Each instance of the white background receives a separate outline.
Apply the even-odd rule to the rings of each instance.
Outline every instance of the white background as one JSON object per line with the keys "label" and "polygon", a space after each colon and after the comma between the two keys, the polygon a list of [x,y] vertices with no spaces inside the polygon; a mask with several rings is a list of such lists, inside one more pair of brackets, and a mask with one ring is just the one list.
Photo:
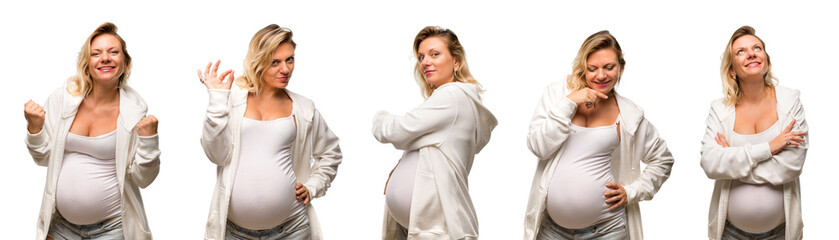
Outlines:
{"label": "white background", "polygon": [[481,239],[520,239],[525,209],[536,160],[525,144],[528,121],[545,86],[554,81],[564,81],[579,46],[588,35],[607,28],[621,43],[628,63],[618,91],[646,109],[646,117],[657,127],[676,160],[672,175],[652,201],[641,203],[646,239],[706,239],[708,210],[713,184],[699,167],[699,149],[710,101],[722,96],[719,69],[721,54],[732,32],[742,25],[752,25],[765,43],[781,85],[801,90],[810,129],[811,147],[801,179],[805,235],[812,239],[830,238],[837,213],[833,181],[838,159],[829,150],[836,145],[837,130],[830,117],[835,116],[837,38],[835,4],[797,1],[793,4],[752,2],[748,3],[664,2],[645,3],[601,2],[551,3],[415,2],[317,2],[289,3],[273,1],[251,3],[154,1],[139,3],[85,2],[72,1],[55,3],[4,1],[0,18],[0,66],[5,89],[2,95],[2,150],[0,224],[4,239],[25,239],[33,237],[47,169],[34,165],[23,143],[26,123],[22,115],[23,104],[31,98],[42,105],[48,95],[74,73],[77,53],[86,37],[102,22],[115,22],[135,63],[129,83],[145,97],[151,113],[160,119],[161,172],[154,183],[142,192],[151,229],[157,239],[202,239],[216,176],[215,165],[207,160],[198,142],[208,97],[195,72],[211,60],[222,59],[222,67],[240,72],[249,40],[257,30],[273,22],[292,29],[297,43],[295,71],[289,88],[314,100],[331,128],[341,139],[344,161],[326,197],[313,200],[327,239],[379,239],[385,200],[382,193],[386,178],[401,153],[375,141],[370,132],[372,117],[377,110],[405,113],[423,101],[413,78],[412,40],[419,29],[431,24],[453,29],[464,44],[472,72],[485,88],[484,102],[500,121],[488,146],[477,156],[470,177],[470,190],[479,218]]}

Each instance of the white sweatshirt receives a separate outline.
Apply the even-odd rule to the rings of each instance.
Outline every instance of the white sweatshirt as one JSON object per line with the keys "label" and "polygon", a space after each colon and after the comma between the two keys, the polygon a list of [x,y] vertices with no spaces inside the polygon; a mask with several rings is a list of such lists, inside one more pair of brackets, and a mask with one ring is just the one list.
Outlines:
{"label": "white sweatshirt", "polygon": [[[233,183],[238,169],[241,135],[241,126],[246,108],[248,92],[235,84],[231,90],[209,90],[209,103],[201,140],[202,146],[209,160],[217,165],[217,181],[213,196],[204,239],[220,240],[224,238]],[[298,125],[291,155],[295,177],[309,190],[310,197],[314,199],[323,196],[337,174],[337,167],[343,161],[338,138],[331,131],[311,100],[288,90],[284,89],[293,102],[292,115]],[[318,219],[311,202],[307,206],[307,214],[310,220],[311,240],[323,239]]]}
{"label": "white sweatshirt", "polygon": [[[674,161],[663,139],[659,138],[658,134],[654,126],[644,118],[643,110],[628,99],[615,94],[620,112],[620,143],[612,155],[611,167],[613,176],[626,190],[628,201],[626,209],[628,236],[633,240],[643,240],[640,210],[638,202],[642,200],[650,200],[669,176]],[[556,82],[547,87],[531,121],[528,136],[528,147],[539,159],[532,185],[525,218],[524,231],[524,239],[536,239],[545,210],[546,194],[559,159],[565,149],[565,141],[571,133],[571,120],[576,112],[577,105],[566,97],[570,92],[564,82]],[[641,171],[640,162],[644,162],[647,166]]]}
{"label": "white sweatshirt", "polygon": [[[491,132],[498,122],[490,111],[481,104],[475,84],[452,82],[438,87],[424,103],[403,116],[398,116],[381,112],[375,116],[372,131],[375,138],[382,143],[391,143],[395,148],[406,151],[420,150],[413,191],[408,230],[408,239],[476,239],[478,235],[478,226],[476,214],[468,190],[468,177],[474,158],[489,141]],[[385,208],[383,234],[383,239],[391,240],[395,238],[398,225]]]}
{"label": "white sweatshirt", "polygon": [[[768,143],[722,148],[715,140],[716,133],[722,133],[727,139],[731,139],[733,134],[734,116],[735,110],[733,106],[725,106],[721,98],[712,102],[708,117],[706,121],[706,131],[702,141],[701,158],[701,165],[708,177],[716,180],[709,213],[709,239],[721,239],[724,227],[729,203],[729,193],[732,180],[738,180],[746,183],[783,185],[784,197],[785,224],[786,239],[795,240],[803,238],[802,233],[803,225],[801,215],[800,184],[798,178],[801,173],[809,144],[808,133],[804,137],[806,141],[799,147],[789,146],[777,154],[772,154]],[[793,131],[808,131],[808,127],[799,97],[800,91],[776,86],[775,91],[777,103],[776,108],[778,119],[785,128],[794,118],[796,121]]]}
{"label": "white sweatshirt", "polygon": [[[160,153],[158,142],[158,135],[147,137],[140,137],[135,128],[136,124],[147,114],[147,105],[137,92],[127,86],[119,88],[120,93],[119,114],[117,121],[116,135],[116,162],[117,176],[122,203],[121,215],[125,239],[152,239],[147,221],[139,189],[144,188],[151,184],[159,173]],[[42,204],[37,227],[36,240],[42,240],[46,238],[55,208],[55,197],[58,178],[61,167],[67,135],[83,97],[70,95],[64,87],[55,91],[47,100],[44,107],[46,113],[44,128],[38,134],[28,134],[25,141],[30,153],[37,164],[41,166],[48,166],[47,177]]]}

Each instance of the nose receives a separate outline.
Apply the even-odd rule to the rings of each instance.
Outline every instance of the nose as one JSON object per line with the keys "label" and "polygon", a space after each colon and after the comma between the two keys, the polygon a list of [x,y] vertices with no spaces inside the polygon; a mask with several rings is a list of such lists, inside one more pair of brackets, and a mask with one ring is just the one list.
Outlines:
{"label": "nose", "polygon": [[425,58],[421,61],[421,65],[425,67],[428,66],[432,65],[431,64],[431,62],[430,58]]}
{"label": "nose", "polygon": [[100,59],[101,62],[106,63],[110,62],[112,57],[112,56],[109,55],[111,54],[100,54],[100,56],[102,56]]}
{"label": "nose", "polygon": [[596,78],[598,80],[602,80],[606,78],[607,76],[605,69],[602,69],[602,68],[597,71]]}
{"label": "nose", "polygon": [[756,51],[752,49],[751,49],[747,51],[747,57],[748,59],[755,58],[756,56]]}
{"label": "nose", "polygon": [[290,68],[289,68],[287,63],[282,63],[282,64],[279,69],[279,72],[282,74],[286,75],[290,72]]}

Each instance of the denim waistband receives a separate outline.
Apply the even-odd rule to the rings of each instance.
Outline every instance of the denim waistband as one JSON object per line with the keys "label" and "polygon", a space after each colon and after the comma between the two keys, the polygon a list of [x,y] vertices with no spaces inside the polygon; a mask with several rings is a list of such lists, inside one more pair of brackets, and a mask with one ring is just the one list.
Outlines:
{"label": "denim waistband", "polygon": [[786,224],[785,222],[780,224],[776,227],[766,232],[758,233],[750,233],[738,228],[732,224],[727,220],[726,219],[725,227],[731,228],[730,229],[730,230],[747,237],[752,238],[763,238],[775,235],[785,230],[785,226]]}
{"label": "denim waistband", "polygon": [[103,220],[103,221],[95,223],[81,225],[73,223],[69,221],[60,214],[57,210],[54,215],[53,221],[56,223],[61,224],[69,228],[74,231],[79,232],[89,231],[113,226],[122,224],[121,217],[118,216]]}
{"label": "denim waistband", "polygon": [[598,231],[596,230],[613,225],[615,224],[613,223],[620,220],[625,217],[625,213],[621,213],[613,216],[609,218],[604,219],[590,226],[582,228],[576,229],[571,229],[563,227],[557,224],[549,217],[545,220],[551,221],[551,223],[555,225],[561,230],[567,232],[571,234],[586,233],[593,233]]}

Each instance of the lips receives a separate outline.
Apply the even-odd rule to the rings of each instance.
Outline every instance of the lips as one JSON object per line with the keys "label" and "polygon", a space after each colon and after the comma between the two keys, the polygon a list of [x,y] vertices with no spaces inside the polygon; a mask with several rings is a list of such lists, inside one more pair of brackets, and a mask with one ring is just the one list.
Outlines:
{"label": "lips", "polygon": [[113,66],[108,66],[106,67],[101,67],[96,69],[103,72],[110,72],[114,70],[116,68]]}
{"label": "lips", "polygon": [[601,87],[607,87],[611,81],[612,80],[607,80],[609,81],[597,82],[593,82],[596,86]]}
{"label": "lips", "polygon": [[435,70],[427,70],[423,73],[427,76],[432,74],[437,71]]}
{"label": "lips", "polygon": [[754,62],[750,62],[745,66],[748,67],[756,67],[760,66],[761,63],[756,61],[752,61]]}

